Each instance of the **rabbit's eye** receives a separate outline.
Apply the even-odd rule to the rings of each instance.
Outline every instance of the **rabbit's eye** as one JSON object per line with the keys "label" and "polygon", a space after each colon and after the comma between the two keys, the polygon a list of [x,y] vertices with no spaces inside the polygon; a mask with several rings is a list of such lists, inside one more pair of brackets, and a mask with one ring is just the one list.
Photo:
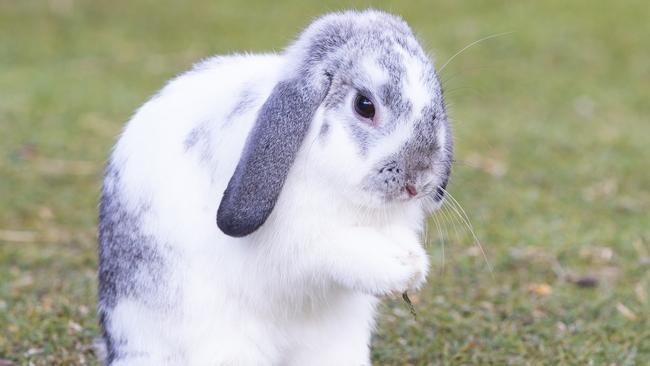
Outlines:
{"label": "rabbit's eye", "polygon": [[355,99],[354,104],[355,112],[360,116],[367,119],[372,119],[375,114],[375,108],[373,102],[368,98],[360,94],[358,94]]}

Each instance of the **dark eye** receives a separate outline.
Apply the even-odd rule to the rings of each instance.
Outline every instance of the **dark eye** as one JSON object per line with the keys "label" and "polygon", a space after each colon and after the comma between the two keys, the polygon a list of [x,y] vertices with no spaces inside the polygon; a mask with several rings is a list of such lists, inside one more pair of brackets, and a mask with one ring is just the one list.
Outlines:
{"label": "dark eye", "polygon": [[373,102],[368,98],[358,93],[354,102],[354,107],[357,114],[362,117],[368,119],[372,119],[375,114],[375,108]]}

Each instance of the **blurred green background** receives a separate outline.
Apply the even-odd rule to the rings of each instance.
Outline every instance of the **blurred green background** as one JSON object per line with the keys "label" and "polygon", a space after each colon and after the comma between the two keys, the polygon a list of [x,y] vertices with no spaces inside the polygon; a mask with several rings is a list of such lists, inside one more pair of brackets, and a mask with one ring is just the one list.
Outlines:
{"label": "blurred green background", "polygon": [[375,7],[401,14],[410,24],[440,66],[464,46],[489,35],[511,32],[479,43],[458,56],[441,72],[455,132],[457,162],[449,189],[466,211],[494,269],[491,274],[468,229],[450,208],[433,217],[427,241],[433,267],[426,289],[412,296],[419,317],[414,320],[401,300],[386,300],[373,346],[373,358],[376,365],[547,364],[642,365],[650,361],[650,8],[646,1],[383,1],[354,3],[310,1],[152,1],[0,0],[0,365],[97,364],[91,345],[99,330],[94,311],[96,289],[96,210],[102,167],[128,116],[169,78],[189,68],[195,62],[216,53],[281,50],[314,16],[337,9]]}

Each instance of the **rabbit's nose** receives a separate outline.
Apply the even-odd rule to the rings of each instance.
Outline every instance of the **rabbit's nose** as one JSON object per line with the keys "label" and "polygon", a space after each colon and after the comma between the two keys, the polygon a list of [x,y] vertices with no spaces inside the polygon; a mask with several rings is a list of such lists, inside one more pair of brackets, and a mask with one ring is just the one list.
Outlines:
{"label": "rabbit's nose", "polygon": [[415,185],[411,184],[412,183],[407,183],[405,186],[406,191],[408,192],[409,196],[413,197],[417,195],[417,193],[418,193],[416,188]]}

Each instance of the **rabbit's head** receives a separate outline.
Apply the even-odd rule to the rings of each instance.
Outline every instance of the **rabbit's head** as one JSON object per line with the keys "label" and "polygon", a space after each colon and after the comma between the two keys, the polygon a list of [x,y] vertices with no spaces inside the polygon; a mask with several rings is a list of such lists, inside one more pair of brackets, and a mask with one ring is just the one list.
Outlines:
{"label": "rabbit's head", "polygon": [[442,200],[450,172],[453,148],[441,87],[433,66],[406,23],[398,17],[378,11],[334,13],[315,20],[286,51],[288,61],[283,79],[276,86],[260,111],[241,158],[224,194],[217,216],[218,226],[228,235],[243,236],[251,233],[264,223],[274,206],[288,173],[305,138],[311,129],[314,139],[305,150],[308,169],[316,169],[322,180],[356,206],[385,209],[393,204],[435,202]]}

